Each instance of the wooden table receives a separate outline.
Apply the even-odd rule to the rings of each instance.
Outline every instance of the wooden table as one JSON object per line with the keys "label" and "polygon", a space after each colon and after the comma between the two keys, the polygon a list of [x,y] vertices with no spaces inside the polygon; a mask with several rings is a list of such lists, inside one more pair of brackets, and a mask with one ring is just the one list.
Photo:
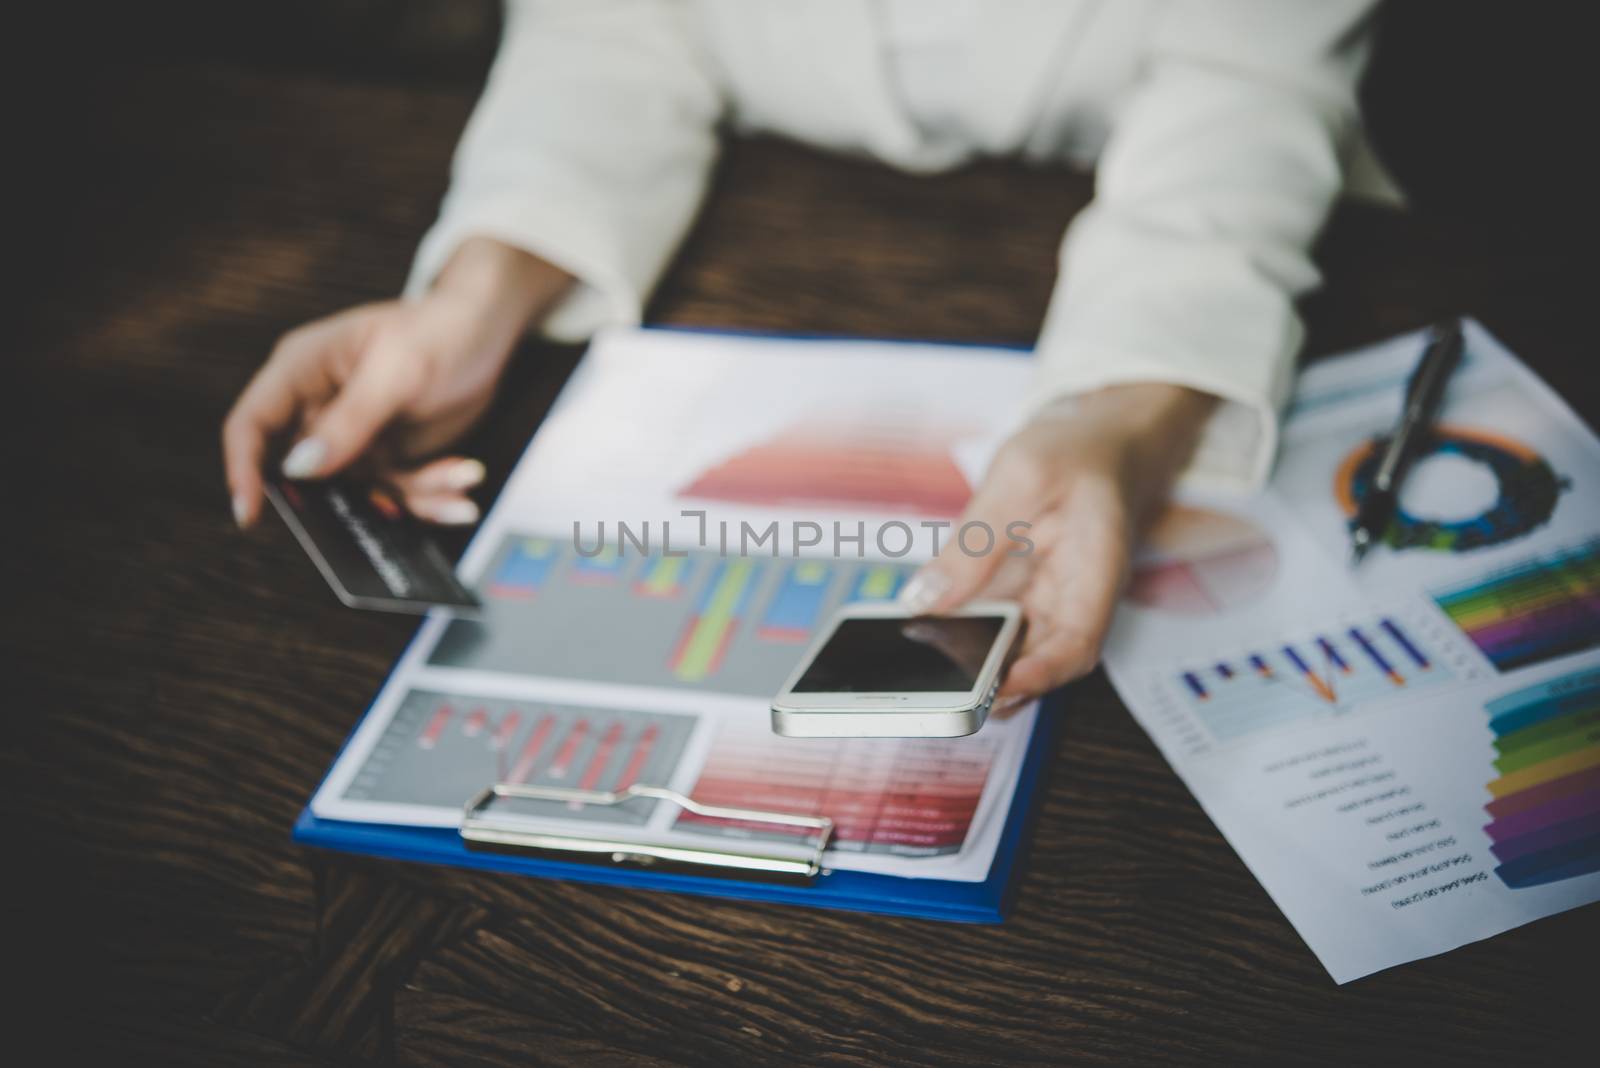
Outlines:
{"label": "wooden table", "polygon": [[[432,212],[494,37],[482,11],[414,3],[438,48],[365,54],[358,18],[298,52],[244,31],[168,46],[137,62],[106,54],[87,77],[46,83],[60,111],[40,142],[51,154],[19,216],[29,272],[6,374],[18,440],[10,451],[12,548],[4,616],[6,915],[9,1035],[114,1051],[120,1063],[689,1064],[785,1060],[833,1064],[1192,1060],[1342,1061],[1414,1057],[1489,1064],[1556,1058],[1591,1036],[1600,910],[1586,909],[1337,988],[1097,674],[1075,686],[1014,917],[1002,927],[968,927],[670,896],[316,855],[289,842],[288,829],[414,628],[409,620],[342,610],[278,522],[243,537],[231,529],[216,444],[221,415],[280,332],[306,319],[394,292]],[[997,162],[922,180],[772,141],[731,145],[708,209],[649,313],[653,322],[1026,343],[1041,320],[1062,227],[1092,191],[1085,177]],[[1534,236],[1485,239],[1466,228],[1348,207],[1331,224],[1321,253],[1330,284],[1307,304],[1315,353],[1378,338],[1457,309],[1479,316],[1569,396],[1582,397],[1593,344],[1582,331],[1584,263]],[[529,344],[473,446],[503,475],[574,364],[578,351]]]}

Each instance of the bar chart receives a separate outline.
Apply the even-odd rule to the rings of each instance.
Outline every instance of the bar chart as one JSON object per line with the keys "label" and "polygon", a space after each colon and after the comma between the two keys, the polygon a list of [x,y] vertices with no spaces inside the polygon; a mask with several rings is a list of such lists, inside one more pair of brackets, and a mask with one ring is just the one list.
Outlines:
{"label": "bar chart", "polygon": [[[678,764],[696,721],[696,716],[475,697],[413,689],[406,696],[344,795],[346,800],[390,802],[418,805],[458,806],[491,782],[555,785],[591,790],[620,790],[634,783],[664,783]],[[652,801],[632,801],[598,814],[560,804],[517,801],[527,814],[644,823],[652,810]]]}
{"label": "bar chart", "polygon": [[1499,670],[1503,672],[1600,646],[1600,538],[1570,548],[1531,558],[1465,584],[1432,591],[1438,605]]}
{"label": "bar chart", "polygon": [[[834,850],[914,857],[934,856],[958,852],[967,838],[998,746],[991,734],[959,739],[787,739],[774,736],[763,725],[724,725],[692,792],[700,802],[832,817],[835,822]],[[678,817],[678,827],[695,833],[747,839],[784,837],[769,826],[683,814]]]}
{"label": "bar chart", "polygon": [[1600,671],[1591,669],[1524,688],[1487,703],[1486,709],[1495,740],[1497,778],[1487,785],[1493,799],[1485,807],[1492,821],[1483,828],[1493,842],[1491,849],[1499,863],[1495,872],[1508,888],[1517,889],[1542,885],[1600,871]]}
{"label": "bar chart", "polygon": [[607,547],[581,552],[568,540],[517,534],[503,539],[478,586],[485,603],[479,619],[453,619],[429,655],[431,665],[675,688],[692,687],[770,698],[793,668],[805,642],[844,602],[893,600],[911,572],[911,565],[864,560],[720,555],[705,550],[670,556]]}
{"label": "bar chart", "polygon": [[1345,713],[1365,703],[1440,683],[1453,676],[1421,624],[1383,615],[1370,620],[1333,626],[1289,640],[1269,643],[1180,669],[1175,679],[1195,717],[1215,741],[1226,742],[1262,731]]}

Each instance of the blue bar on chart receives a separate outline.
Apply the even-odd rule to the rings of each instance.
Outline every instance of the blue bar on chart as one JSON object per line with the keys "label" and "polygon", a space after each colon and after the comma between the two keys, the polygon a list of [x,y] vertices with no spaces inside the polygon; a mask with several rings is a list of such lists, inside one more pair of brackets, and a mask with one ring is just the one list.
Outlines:
{"label": "blue bar on chart", "polygon": [[556,545],[548,539],[536,537],[512,538],[508,550],[486,586],[486,592],[492,597],[522,599],[531,598],[546,580],[556,560]]}
{"label": "blue bar on chart", "polygon": [[[1399,687],[1414,687],[1441,682],[1451,674],[1422,637],[1427,629],[1408,629],[1396,618],[1382,618],[1363,624],[1303,635],[1293,640],[1204,661],[1199,665],[1177,665],[1171,678],[1201,726],[1219,743],[1266,729],[1349,712],[1369,701],[1391,697]],[[1408,679],[1401,676],[1395,665],[1408,659],[1431,666]]]}
{"label": "blue bar on chart", "polygon": [[1330,665],[1342,674],[1350,674],[1352,670],[1350,663],[1344,658],[1330,640],[1324,636],[1318,636],[1317,644]]}
{"label": "blue bar on chart", "polygon": [[758,638],[774,641],[802,642],[808,639],[818,623],[833,573],[828,563],[817,560],[799,560],[790,565],[770,601],[756,631]]}
{"label": "blue bar on chart", "polygon": [[1306,662],[1292,645],[1284,645],[1282,652],[1300,674],[1313,688],[1319,697],[1331,704],[1336,701],[1335,693],[1331,688]]}
{"label": "blue bar on chart", "polygon": [[1358,627],[1351,627],[1347,633],[1357,644],[1384,676],[1397,686],[1404,686],[1405,680],[1373,643]]}
{"label": "blue bar on chart", "polygon": [[623,573],[627,561],[616,545],[608,544],[600,547],[594,555],[585,555],[581,552],[574,559],[570,574],[571,582],[588,585],[608,585],[617,581]]}
{"label": "blue bar on chart", "polygon": [[1381,629],[1391,637],[1408,655],[1420,670],[1428,670],[1431,666],[1430,660],[1425,656],[1398,625],[1390,618],[1384,618],[1380,623]]}

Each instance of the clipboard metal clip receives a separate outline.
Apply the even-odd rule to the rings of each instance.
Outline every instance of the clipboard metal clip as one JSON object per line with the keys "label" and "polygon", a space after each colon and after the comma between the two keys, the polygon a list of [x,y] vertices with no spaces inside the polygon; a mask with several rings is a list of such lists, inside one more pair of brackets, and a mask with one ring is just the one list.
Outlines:
{"label": "clipboard metal clip", "polygon": [[[500,782],[486,787],[465,804],[459,832],[468,849],[545,854],[567,859],[732,877],[809,881],[821,873],[824,854],[833,837],[835,822],[829,817],[707,805],[672,789],[637,783],[617,792]],[[809,831],[816,844],[807,854],[723,850],[680,844],[651,843],[532,830],[522,821],[496,817],[489,811],[496,800],[527,800],[591,806],[617,806],[641,798],[668,802],[693,815]]]}

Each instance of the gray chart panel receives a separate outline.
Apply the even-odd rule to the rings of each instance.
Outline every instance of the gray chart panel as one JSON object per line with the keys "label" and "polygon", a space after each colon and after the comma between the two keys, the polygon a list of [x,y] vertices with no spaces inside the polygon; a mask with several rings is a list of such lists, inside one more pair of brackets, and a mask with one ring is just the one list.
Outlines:
{"label": "gray chart panel", "polygon": [[610,548],[593,557],[582,556],[564,539],[514,535],[503,540],[477,589],[485,605],[480,620],[453,620],[432,650],[431,665],[671,688],[686,688],[770,698],[793,669],[816,627],[845,602],[892,600],[913,569],[908,565],[852,560],[721,556],[709,551],[671,557]]}
{"label": "gray chart panel", "polygon": [[[406,696],[363,766],[342,797],[346,800],[458,807],[491,782],[508,782],[617,791],[635,783],[664,785],[676,767],[696,722],[695,716],[479,698],[412,689]],[[656,802],[641,800],[602,809],[518,800],[497,807],[526,815],[643,824]]]}

